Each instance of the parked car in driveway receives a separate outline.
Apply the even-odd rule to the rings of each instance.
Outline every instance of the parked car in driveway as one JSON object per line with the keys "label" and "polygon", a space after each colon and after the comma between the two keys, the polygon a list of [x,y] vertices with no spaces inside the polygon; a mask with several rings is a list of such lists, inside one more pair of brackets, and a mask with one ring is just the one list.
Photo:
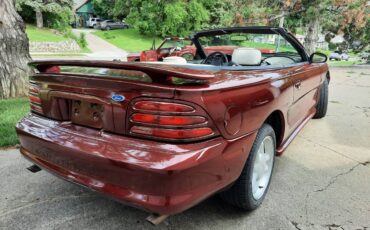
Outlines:
{"label": "parked car in driveway", "polygon": [[[50,60],[30,62],[31,66],[38,70],[30,79],[29,95],[31,112],[17,124],[16,129],[20,142],[20,153],[35,164],[28,169],[34,172],[44,169],[65,179],[113,197],[119,201],[162,215],[161,218],[184,211],[218,192],[226,202],[245,210],[255,210],[263,201],[269,188],[276,155],[282,154],[304,126],[312,118],[323,118],[326,114],[328,102],[328,87],[330,76],[325,54],[318,53],[308,54],[296,38],[284,28],[254,26],[205,30],[192,34],[191,41],[197,50],[193,60],[189,61],[179,56],[164,57],[162,61],[149,62],[91,61]],[[218,50],[219,44],[216,40],[234,51],[227,53]],[[285,41],[273,44],[265,42],[272,36]],[[260,52],[262,47],[273,51],[268,53]],[[218,51],[206,53],[205,49]]]}
{"label": "parked car in driveway", "polygon": [[89,18],[89,20],[87,22],[87,26],[91,28],[97,27],[95,26],[102,21],[103,21],[102,19],[98,18]]}
{"label": "parked car in driveway", "polygon": [[[173,37],[169,37],[164,39],[160,45],[156,49],[154,42],[150,50],[146,50],[139,52],[130,53],[127,55],[127,59],[129,62],[148,61],[163,61],[164,58],[174,56],[184,57],[188,61],[192,61],[196,54],[197,49],[190,38]],[[236,47],[222,44],[218,43],[212,43],[213,45],[205,47],[204,48],[205,53],[207,54],[218,51],[222,52],[226,54],[231,55],[233,51]],[[263,53],[270,53],[274,50],[267,48],[258,49]]]}
{"label": "parked car in driveway", "polygon": [[329,60],[334,60],[339,61],[343,60],[348,61],[349,59],[349,55],[347,53],[343,53],[338,51],[336,51],[332,52],[329,56]]}
{"label": "parked car in driveway", "polygon": [[103,20],[105,21],[100,22],[98,27],[102,30],[106,30],[121,29],[128,29],[129,27],[129,26],[126,22],[122,21],[107,20]]}

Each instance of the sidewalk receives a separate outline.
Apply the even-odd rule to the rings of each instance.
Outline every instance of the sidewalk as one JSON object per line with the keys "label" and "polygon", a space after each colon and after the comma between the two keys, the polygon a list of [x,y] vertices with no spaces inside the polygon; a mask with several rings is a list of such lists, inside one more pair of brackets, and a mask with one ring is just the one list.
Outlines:
{"label": "sidewalk", "polygon": [[123,61],[127,61],[127,52],[119,48],[92,34],[95,30],[89,29],[85,30],[77,29],[73,29],[73,32],[77,34],[84,32],[86,35],[86,39],[88,44],[88,48],[93,52],[86,55],[91,59],[102,59],[106,60],[119,59]]}
{"label": "sidewalk", "polygon": [[92,34],[96,30],[90,29],[74,29],[72,30],[78,37],[81,32],[83,32],[86,34],[86,38],[88,46],[92,53],[62,53],[54,54],[56,53],[43,52],[31,53],[32,59],[35,60],[47,60],[51,59],[68,60],[111,60],[118,59],[122,61],[127,61],[127,54],[129,53]]}

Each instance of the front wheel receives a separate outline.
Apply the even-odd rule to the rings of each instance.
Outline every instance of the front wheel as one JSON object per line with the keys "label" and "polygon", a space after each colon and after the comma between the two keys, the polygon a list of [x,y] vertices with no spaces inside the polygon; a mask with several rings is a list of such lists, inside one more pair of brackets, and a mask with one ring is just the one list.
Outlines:
{"label": "front wheel", "polygon": [[267,124],[263,124],[257,135],[256,139],[241,174],[234,184],[228,190],[221,193],[220,196],[227,202],[237,207],[247,210],[254,210],[261,204],[265,197],[269,187],[273,170],[275,160],[276,148],[276,142],[275,133],[271,126]]}
{"label": "front wheel", "polygon": [[106,31],[109,31],[111,29],[108,25],[106,28]]}

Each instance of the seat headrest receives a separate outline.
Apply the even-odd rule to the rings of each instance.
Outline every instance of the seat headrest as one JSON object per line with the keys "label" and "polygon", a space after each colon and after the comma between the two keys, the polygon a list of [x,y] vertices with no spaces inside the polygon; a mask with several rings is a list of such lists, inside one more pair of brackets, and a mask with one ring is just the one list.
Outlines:
{"label": "seat headrest", "polygon": [[172,57],[167,57],[163,58],[163,62],[165,62],[167,64],[186,64],[187,62],[185,58],[176,56],[170,56]]}
{"label": "seat headrest", "polygon": [[232,61],[240,65],[259,65],[261,64],[262,56],[261,51],[257,49],[251,48],[236,48],[238,49],[234,49],[232,56]]}

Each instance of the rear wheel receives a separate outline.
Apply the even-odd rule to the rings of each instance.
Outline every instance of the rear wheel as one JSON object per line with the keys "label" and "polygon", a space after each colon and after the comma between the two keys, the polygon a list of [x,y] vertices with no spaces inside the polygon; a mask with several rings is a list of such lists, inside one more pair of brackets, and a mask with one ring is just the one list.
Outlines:
{"label": "rear wheel", "polygon": [[221,193],[221,197],[227,202],[233,205],[246,210],[254,210],[262,203],[268,190],[270,183],[275,160],[276,139],[274,131],[270,125],[264,124],[258,132],[257,136],[245,165],[240,176],[234,184],[228,190]]}
{"label": "rear wheel", "polygon": [[107,32],[108,31],[111,29],[108,25],[106,28]]}
{"label": "rear wheel", "polygon": [[325,76],[325,79],[321,86],[319,90],[319,98],[316,107],[316,112],[313,118],[319,119],[325,117],[327,111],[328,101],[328,80]]}

